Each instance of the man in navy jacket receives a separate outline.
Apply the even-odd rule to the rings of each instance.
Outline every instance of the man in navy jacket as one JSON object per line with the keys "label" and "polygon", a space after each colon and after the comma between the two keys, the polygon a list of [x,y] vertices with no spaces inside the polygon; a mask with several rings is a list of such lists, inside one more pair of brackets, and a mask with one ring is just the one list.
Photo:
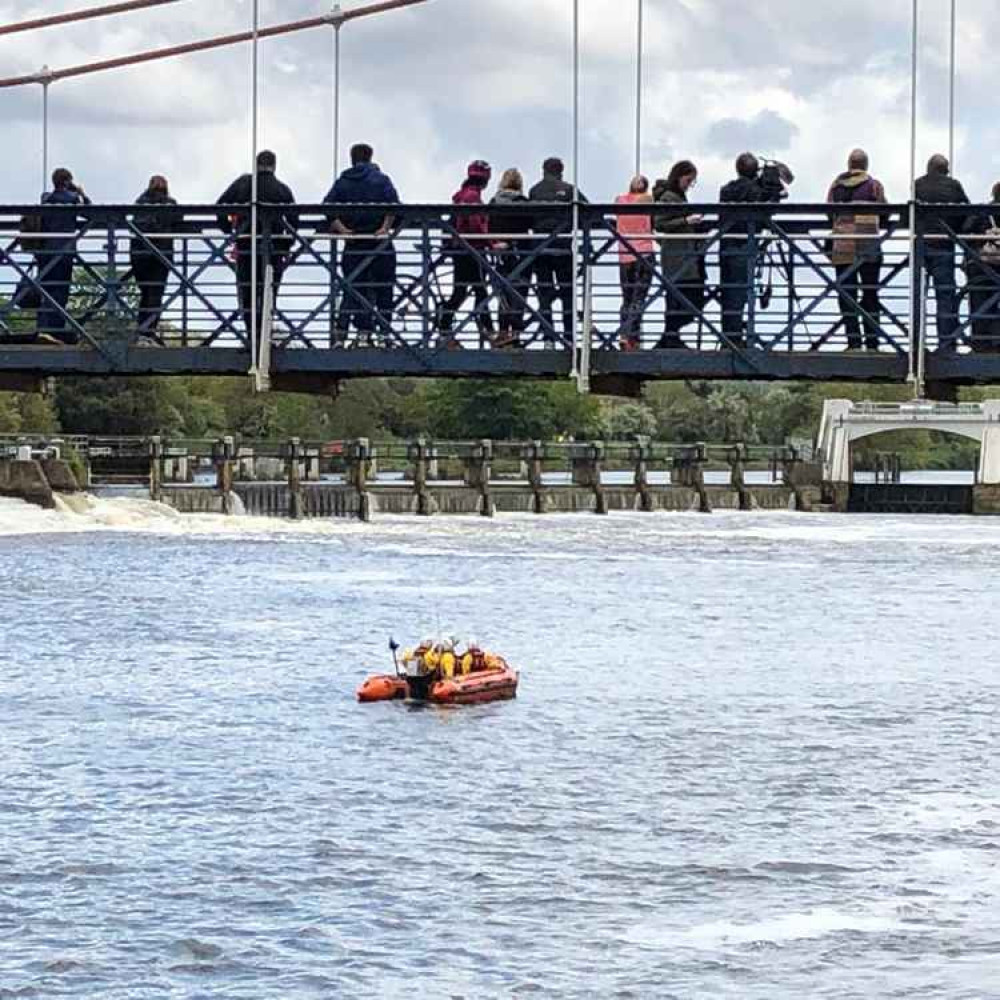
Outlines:
{"label": "man in navy jacket", "polygon": [[391,316],[396,266],[396,253],[390,236],[395,219],[391,210],[378,207],[399,204],[399,196],[391,180],[373,162],[373,148],[366,144],[358,144],[351,148],[352,166],[342,173],[324,199],[324,203],[332,207],[326,212],[332,232],[345,238],[341,255],[341,269],[346,286],[337,320],[337,329],[341,344],[345,341],[352,322],[360,334],[359,342],[369,346],[376,324],[387,341],[391,332]]}

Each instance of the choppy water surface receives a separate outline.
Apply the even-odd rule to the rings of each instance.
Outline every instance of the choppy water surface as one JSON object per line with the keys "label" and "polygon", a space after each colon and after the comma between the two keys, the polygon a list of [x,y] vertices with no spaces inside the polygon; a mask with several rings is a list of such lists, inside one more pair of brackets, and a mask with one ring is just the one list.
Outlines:
{"label": "choppy water surface", "polygon": [[[3,600],[0,766],[0,996],[135,998],[468,997],[1000,998],[1000,793],[996,730],[1000,526],[987,520],[724,514],[379,521],[371,526],[177,518],[149,505],[118,499],[75,518],[0,501],[0,583]],[[517,702],[454,711],[355,705],[354,688],[367,670],[385,664],[385,637],[415,638],[440,624],[499,649],[524,670]]]}

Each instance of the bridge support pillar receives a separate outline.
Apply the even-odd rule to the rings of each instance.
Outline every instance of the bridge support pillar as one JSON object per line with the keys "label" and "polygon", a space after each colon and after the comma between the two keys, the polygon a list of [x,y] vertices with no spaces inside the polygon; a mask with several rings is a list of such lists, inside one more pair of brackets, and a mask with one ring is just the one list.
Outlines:
{"label": "bridge support pillar", "polygon": [[296,521],[304,517],[305,509],[304,498],[302,486],[302,467],[303,449],[299,437],[292,437],[285,447],[286,468],[289,498],[289,516]]}
{"label": "bridge support pillar", "polygon": [[1000,425],[991,425],[984,428],[981,444],[978,474],[978,482],[986,487],[1000,484]]}
{"label": "bridge support pillar", "polygon": [[366,523],[371,520],[374,512],[373,498],[367,488],[368,480],[374,473],[376,460],[368,438],[361,438],[349,444],[346,453],[346,462],[347,482],[354,489],[357,500],[357,517]]}
{"label": "bridge support pillar", "polygon": [[649,481],[649,463],[651,456],[651,446],[648,438],[640,437],[632,447],[630,451],[630,457],[634,467],[634,476],[633,480],[636,493],[636,505],[639,510],[647,513],[653,511],[653,504]]}
{"label": "bridge support pillar", "polygon": [[164,450],[161,436],[154,436],[149,440],[148,447],[150,462],[150,472],[149,479],[150,499],[155,502],[162,502],[163,468],[163,458]]}
{"label": "bridge support pillar", "polygon": [[227,435],[213,444],[213,460],[216,469],[217,485],[217,491],[221,499],[222,514],[230,515],[234,514],[234,497],[233,488],[236,453],[234,438]]}
{"label": "bridge support pillar", "polygon": [[464,474],[464,482],[479,493],[479,515],[487,517],[493,517],[495,510],[490,491],[490,486],[492,470],[493,442],[485,439],[473,445],[472,450],[468,456],[463,459]]}
{"label": "bridge support pillar", "polygon": [[706,449],[703,443],[698,444],[682,449],[672,459],[671,484],[687,487],[696,491],[699,498],[699,508],[702,513],[712,513],[705,486],[703,469],[707,456]]}
{"label": "bridge support pillar", "polygon": [[605,448],[601,441],[571,446],[572,483],[576,486],[591,490],[595,498],[595,513],[603,515],[608,513],[607,505],[602,483],[602,471]]}
{"label": "bridge support pillar", "polygon": [[739,510],[744,511],[753,510],[754,504],[752,495],[746,486],[745,477],[745,463],[748,455],[746,445],[741,443],[728,450],[727,459],[730,469],[730,487],[737,492],[739,497]]}
{"label": "bridge support pillar", "polygon": [[409,450],[409,457],[413,463],[414,501],[414,512],[421,516],[430,516],[434,514],[437,506],[428,488],[429,479],[437,473],[437,452],[422,436],[411,444]]}
{"label": "bridge support pillar", "polygon": [[533,512],[537,514],[544,514],[552,508],[544,486],[543,475],[544,446],[541,441],[532,441],[524,447],[522,457],[526,474],[533,497]]}
{"label": "bridge support pillar", "polygon": [[1000,485],[994,484],[977,484],[973,490],[973,513],[979,515],[1000,516]]}

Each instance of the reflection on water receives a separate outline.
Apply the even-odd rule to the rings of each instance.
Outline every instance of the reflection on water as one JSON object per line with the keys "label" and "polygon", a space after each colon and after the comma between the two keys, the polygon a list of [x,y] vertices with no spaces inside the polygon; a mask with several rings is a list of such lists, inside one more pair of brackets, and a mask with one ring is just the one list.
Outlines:
{"label": "reflection on water", "polygon": [[[0,729],[0,995],[50,997],[731,997],[735,998],[872,997],[997,998],[1000,979],[995,623],[1000,533],[989,519],[752,514],[386,519],[371,525],[181,517],[146,501],[98,499],[82,514],[47,512],[0,500],[0,583],[4,592],[3,725]],[[517,702],[447,712],[354,704],[353,691],[366,670],[386,667],[386,637],[408,640],[440,627],[481,639],[524,670]]]}

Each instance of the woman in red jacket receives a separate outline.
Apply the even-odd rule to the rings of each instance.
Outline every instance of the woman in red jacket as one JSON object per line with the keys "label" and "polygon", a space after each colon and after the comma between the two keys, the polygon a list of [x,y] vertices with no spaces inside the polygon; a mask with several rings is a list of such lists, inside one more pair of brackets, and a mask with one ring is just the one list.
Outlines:
{"label": "woman in red jacket", "polygon": [[[461,213],[455,217],[455,228],[460,238],[452,237],[447,246],[454,261],[454,284],[452,293],[439,312],[439,327],[445,346],[454,349],[462,346],[452,332],[455,314],[472,292],[476,309],[476,325],[480,333],[480,344],[491,339],[494,331],[492,319],[488,308],[489,292],[484,273],[482,256],[488,248],[489,219],[487,212]],[[469,165],[466,179],[452,200],[455,205],[483,205],[482,193],[490,182],[492,172],[490,164],[478,159]],[[468,243],[474,250],[467,248],[463,243]]]}

